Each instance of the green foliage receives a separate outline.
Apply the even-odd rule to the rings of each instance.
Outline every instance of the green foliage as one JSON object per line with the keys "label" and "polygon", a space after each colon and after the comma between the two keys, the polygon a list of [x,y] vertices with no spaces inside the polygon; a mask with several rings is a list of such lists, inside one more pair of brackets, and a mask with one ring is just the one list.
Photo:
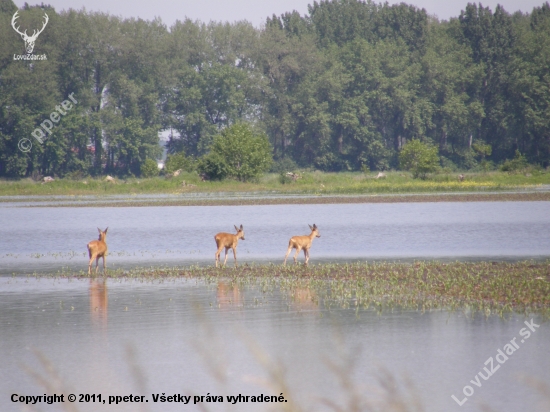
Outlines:
{"label": "green foliage", "polygon": [[272,149],[266,136],[262,134],[256,134],[248,124],[244,123],[237,123],[223,130],[221,133],[214,137],[209,153],[201,159],[198,168],[200,172],[205,174],[211,179],[222,179],[226,177],[234,178],[240,181],[247,181],[258,178],[263,173],[269,169],[272,163],[272,159],[271,155]]}
{"label": "green foliage", "polygon": [[414,178],[426,179],[428,173],[436,172],[439,163],[438,150],[435,146],[424,143],[419,140],[413,140],[406,143],[400,153],[399,156],[400,167],[405,170],[408,170],[412,172]]}
{"label": "green foliage", "polygon": [[286,173],[284,172],[280,172],[278,178],[279,183],[284,184],[291,184],[293,181],[291,177],[286,175]]}
{"label": "green foliage", "polygon": [[151,159],[147,159],[142,163],[140,168],[141,176],[147,178],[154,177],[159,175],[159,171],[157,162]]}
{"label": "green foliage", "polygon": [[199,159],[197,169],[202,175],[206,176],[208,180],[222,180],[229,176],[230,176],[230,168],[224,155],[212,150],[211,152]]}
{"label": "green foliage", "polygon": [[187,172],[191,172],[195,170],[196,166],[195,160],[191,157],[186,156],[184,152],[178,152],[167,157],[164,167],[165,173],[172,173],[180,169]]}
{"label": "green foliage", "polygon": [[[385,179],[375,179],[358,172],[332,172],[328,173],[316,171],[312,173],[300,172],[301,178],[289,184],[280,184],[279,174],[268,174],[255,181],[244,183],[232,180],[202,182],[197,173],[181,173],[180,179],[136,178],[126,178],[123,185],[105,182],[104,177],[79,176],[75,174],[44,185],[36,183],[41,181],[42,176],[35,174],[34,179],[0,179],[0,196],[19,195],[79,195],[155,193],[176,193],[182,190],[200,193],[210,193],[222,191],[256,193],[260,191],[275,191],[280,193],[327,194],[361,194],[375,194],[465,192],[505,191],[510,192],[526,189],[531,189],[537,185],[550,185],[550,171],[529,167],[529,173],[511,173],[496,171],[485,173],[467,173],[465,181],[458,181],[456,171],[448,174],[439,173],[426,180],[413,179],[409,173],[387,171]],[[190,199],[167,199],[163,204],[186,204]],[[203,201],[199,199],[196,204],[223,204],[223,200]],[[252,195],[249,204],[258,204],[271,201],[264,199],[256,199]],[[194,188],[182,188],[181,179],[197,186]],[[509,196],[505,193],[500,193],[503,199],[513,199],[514,195]],[[532,194],[526,193],[524,199],[532,199]],[[157,202],[144,201],[142,204],[152,205]],[[550,198],[542,193],[540,199]],[[116,179],[120,184],[122,180]],[[346,202],[345,198],[339,200]]]}
{"label": "green foliage", "polygon": [[[394,5],[358,0],[330,0],[312,3],[306,15],[290,12],[268,18],[264,27],[256,28],[248,22],[206,24],[185,19],[168,28],[159,20],[124,19],[102,13],[70,10],[59,14],[48,5],[26,6],[19,12],[22,29],[38,26],[46,10],[51,21],[36,43],[35,53],[49,56],[43,61],[14,60],[13,56],[24,52],[24,44],[9,24],[17,6],[10,0],[0,3],[0,177],[20,178],[34,174],[64,176],[77,172],[94,175],[115,174],[121,176],[139,175],[144,159],[159,157],[158,132],[173,130],[167,149],[171,155],[183,152],[195,159],[208,153],[218,132],[243,121],[265,131],[276,159],[292,159],[299,167],[330,171],[387,170],[399,166],[399,150],[404,142],[422,138],[435,143],[441,155],[459,169],[486,170],[504,162],[517,147],[530,162],[550,167],[550,7],[546,3],[525,14],[508,14],[501,5],[492,10],[479,4],[468,4],[458,17],[445,22],[430,18],[425,10],[403,3]],[[31,137],[32,133],[71,92],[79,102],[56,126],[42,144]],[[236,167],[223,156],[207,154],[200,164],[214,178],[253,179],[256,172],[236,172]],[[17,145],[24,138],[34,143],[31,150],[23,153]],[[283,163],[273,166],[275,174],[297,166]],[[191,159],[177,161],[183,170],[192,170]],[[454,167],[442,159],[447,171]]]}
{"label": "green foliage", "polygon": [[528,167],[528,163],[526,157],[519,152],[519,150],[516,150],[514,158],[510,160],[507,160],[501,165],[500,170],[506,172],[511,172],[522,171]]}
{"label": "green foliage", "polygon": [[491,145],[487,144],[478,143],[474,143],[473,145],[472,143],[472,149],[483,159],[486,157],[491,155],[492,151],[492,149]]}
{"label": "green foliage", "polygon": [[449,172],[455,172],[457,169],[456,164],[451,160],[444,156],[440,156],[440,164],[444,171]]}
{"label": "green foliage", "polygon": [[269,172],[274,173],[280,173],[293,172],[298,169],[298,165],[293,160],[288,157],[284,157],[284,158],[274,161],[269,171]]}

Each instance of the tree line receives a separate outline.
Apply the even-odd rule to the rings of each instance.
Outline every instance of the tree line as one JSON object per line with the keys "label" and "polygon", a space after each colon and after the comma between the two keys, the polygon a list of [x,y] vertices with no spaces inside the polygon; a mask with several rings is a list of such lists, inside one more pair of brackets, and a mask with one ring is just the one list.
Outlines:
{"label": "tree line", "polygon": [[[160,158],[159,131],[169,131],[168,154],[197,158],[213,157],[212,148],[224,144],[223,130],[232,125],[245,124],[258,135],[268,136],[274,167],[307,167],[325,171],[382,170],[399,167],[399,152],[412,139],[435,146],[441,166],[453,169],[492,168],[520,154],[530,163],[546,167],[550,164],[550,7],[547,2],[527,13],[509,13],[500,6],[493,10],[478,4],[467,4],[458,17],[442,22],[421,9],[404,3],[393,5],[353,0],[314,1],[304,16],[294,11],[268,18],[260,29],[245,21],[233,23],[202,22],[183,19],[168,27],[160,20],[125,19],[103,13],[72,10],[57,12],[49,5],[28,6],[19,11],[18,25],[29,32],[42,26],[44,12],[50,17],[47,26],[37,39],[34,53],[47,55],[47,60],[15,60],[14,55],[26,54],[23,41],[10,24],[17,7],[11,0],[0,1],[0,177],[23,177],[36,173],[60,176],[86,174],[139,175],[146,160]],[[71,93],[78,102],[52,129],[42,143],[31,135]],[[33,148],[21,150],[21,139],[29,139]]]}

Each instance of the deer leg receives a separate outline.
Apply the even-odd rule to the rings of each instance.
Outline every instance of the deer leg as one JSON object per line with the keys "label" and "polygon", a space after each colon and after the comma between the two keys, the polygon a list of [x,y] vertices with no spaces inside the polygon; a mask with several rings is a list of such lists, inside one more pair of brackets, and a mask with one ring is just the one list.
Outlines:
{"label": "deer leg", "polygon": [[306,249],[302,250],[304,251],[305,263],[306,267],[308,265],[309,257],[309,251]]}
{"label": "deer leg", "polygon": [[226,264],[228,256],[228,252],[229,248],[227,247],[225,248],[225,252],[224,267]]}
{"label": "deer leg", "polygon": [[222,247],[220,248],[218,248],[217,252],[215,254],[215,266],[218,267],[219,259],[220,254],[222,249],[224,248]]}
{"label": "deer leg", "polygon": [[301,247],[297,247],[296,250],[296,252],[294,256],[294,261],[296,265],[297,262],[297,258],[299,254],[302,249]]}
{"label": "deer leg", "polygon": [[285,256],[284,262],[283,265],[286,265],[287,258],[289,255],[292,249],[292,245],[291,247],[290,245]]}
{"label": "deer leg", "polygon": [[91,275],[91,270],[94,258],[93,256],[90,256],[89,266],[88,270],[88,274]]}
{"label": "deer leg", "polygon": [[232,249],[233,251],[235,263],[235,267],[239,266],[238,265],[237,262],[236,251],[236,247],[233,247]]}
{"label": "deer leg", "polygon": [[106,258],[104,254],[103,256],[103,270],[105,276],[106,274]]}
{"label": "deer leg", "polygon": [[95,273],[97,274],[99,261],[99,256],[97,256],[96,259]]}

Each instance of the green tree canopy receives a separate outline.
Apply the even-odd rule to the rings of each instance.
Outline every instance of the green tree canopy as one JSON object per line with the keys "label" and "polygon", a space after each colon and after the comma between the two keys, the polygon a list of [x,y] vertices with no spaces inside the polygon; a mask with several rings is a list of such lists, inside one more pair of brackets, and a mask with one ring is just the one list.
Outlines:
{"label": "green tree canopy", "polygon": [[[509,13],[501,6],[492,9],[468,2],[458,17],[440,22],[423,10],[404,3],[393,5],[365,0],[314,0],[305,15],[293,12],[270,17],[260,29],[245,21],[233,23],[202,22],[185,19],[168,27],[159,20],[125,19],[105,13],[82,10],[57,11],[47,4],[25,5],[18,12],[21,29],[31,31],[42,24],[45,11],[51,19],[37,41],[34,53],[48,55],[46,60],[13,59],[25,52],[24,42],[10,25],[17,7],[12,0],[0,1],[0,177],[22,177],[37,174],[139,174],[144,160],[159,157],[159,131],[173,130],[167,148],[171,156],[181,152],[198,159],[206,154],[212,176],[227,176],[232,165],[209,151],[215,135],[237,123],[249,123],[268,137],[275,161],[287,158],[300,166],[330,171],[370,169],[379,170],[399,167],[399,154],[405,142],[417,139],[434,142],[448,167],[466,169],[482,164],[501,166],[519,150],[529,164],[550,165],[550,5],[546,2],[529,13]],[[79,102],[55,127],[43,144],[30,135],[72,93]],[[20,150],[20,141],[33,143],[29,151]],[[245,175],[231,171],[235,178],[249,179]],[[491,153],[475,149],[490,145]]]}
{"label": "green tree canopy", "polygon": [[438,152],[437,147],[421,142],[420,140],[414,139],[404,145],[399,155],[400,165],[402,169],[411,171],[414,177],[425,179],[428,173],[436,171],[439,163]]}
{"label": "green tree canopy", "polygon": [[249,124],[243,123],[237,123],[225,129],[220,133],[214,137],[209,153],[204,157],[199,165],[199,170],[214,179],[222,179],[225,177],[231,177],[241,181],[248,181],[258,177],[269,169],[272,163],[272,148],[267,137],[263,134],[255,133]]}

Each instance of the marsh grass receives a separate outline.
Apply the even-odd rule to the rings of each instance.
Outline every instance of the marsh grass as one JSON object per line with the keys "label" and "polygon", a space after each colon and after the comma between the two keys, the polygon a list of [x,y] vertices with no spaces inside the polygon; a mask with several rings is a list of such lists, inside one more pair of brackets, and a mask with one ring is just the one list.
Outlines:
{"label": "marsh grass", "polygon": [[[139,268],[131,270],[108,270],[108,277],[118,279],[133,279],[149,281],[183,278],[192,279],[214,285],[221,280],[240,288],[255,286],[265,295],[280,290],[291,298],[305,289],[312,291],[308,298],[328,310],[338,308],[353,309],[358,313],[362,310],[373,310],[379,312],[398,310],[460,310],[466,313],[505,316],[514,312],[526,315],[535,313],[550,318],[550,261],[542,262],[527,261],[514,263],[500,262],[459,262],[447,263],[435,261],[418,261],[412,264],[383,262],[377,263],[323,264],[306,267],[302,265],[283,266],[259,265],[220,268],[191,266],[187,268]],[[63,277],[88,277],[84,272],[77,273],[62,271],[55,275]]]}
{"label": "marsh grass", "polygon": [[33,195],[117,195],[175,193],[256,192],[265,192],[285,194],[330,194],[334,195],[347,194],[437,193],[444,192],[476,192],[527,189],[550,183],[550,173],[543,170],[535,173],[513,174],[502,172],[476,173],[466,173],[464,181],[459,182],[456,173],[448,174],[436,174],[425,180],[413,179],[408,172],[387,172],[385,179],[375,179],[376,174],[366,174],[358,172],[325,173],[317,171],[313,172],[299,172],[301,178],[294,182],[281,184],[279,174],[267,174],[254,182],[240,182],[232,180],[202,182],[196,173],[183,173],[176,178],[168,179],[162,177],[117,179],[114,184],[100,179],[89,178],[80,180],[66,179],[57,179],[53,182],[45,184],[28,179],[14,180],[0,180],[0,196]]}

